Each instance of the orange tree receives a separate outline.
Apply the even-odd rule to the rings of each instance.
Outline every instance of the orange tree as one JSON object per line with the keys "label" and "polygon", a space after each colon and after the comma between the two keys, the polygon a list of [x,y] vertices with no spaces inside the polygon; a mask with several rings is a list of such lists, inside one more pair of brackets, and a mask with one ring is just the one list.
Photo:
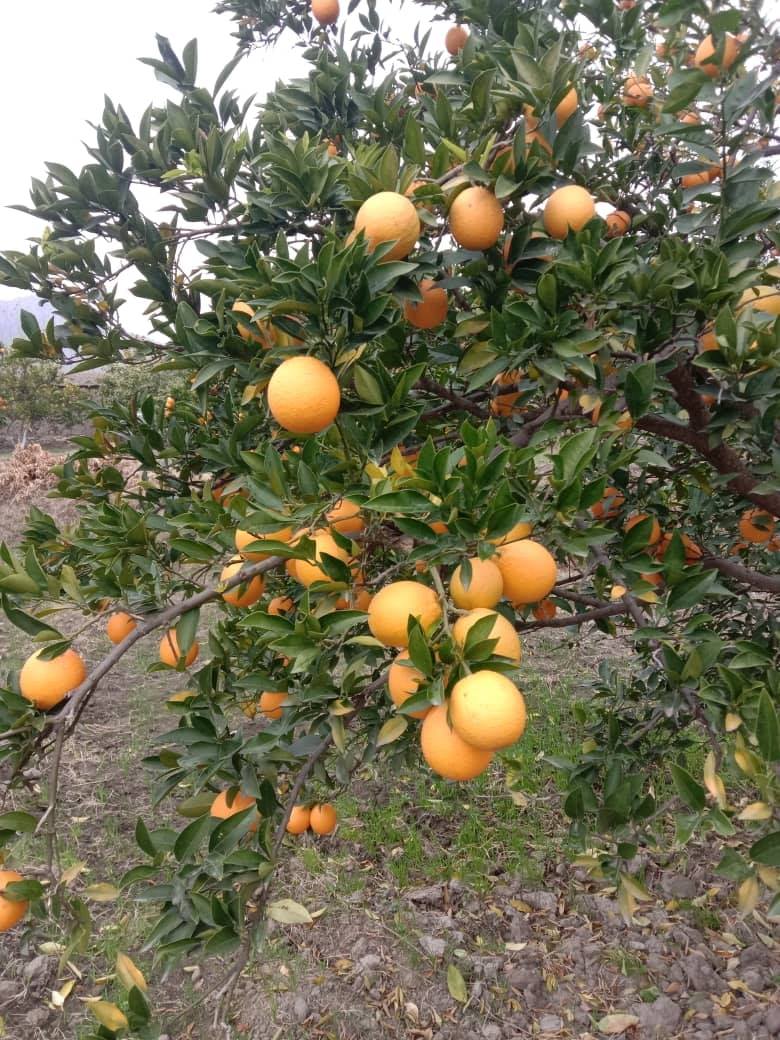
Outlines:
{"label": "orange tree", "polygon": [[[178,829],[139,820],[136,835],[145,858],[120,883],[161,909],[149,943],[163,959],[240,950],[226,994],[268,918],[306,920],[304,908],[271,897],[271,880],[288,831],[333,829],[331,807],[310,807],[367,762],[418,763],[463,781],[501,760],[511,787],[526,720],[518,633],[545,628],[616,633],[630,652],[623,668],[602,665],[578,711],[583,743],[552,763],[565,777],[564,807],[584,866],[615,884],[626,916],[647,891],[629,865],[636,856],[701,833],[722,847],[718,871],[736,883],[741,910],[778,914],[778,871],[777,558],[780,307],[774,117],[779,47],[758,5],[594,0],[444,0],[424,13],[450,22],[446,54],[431,54],[422,29],[404,42],[369,1],[354,4],[354,33],[344,33],[335,4],[297,0],[220,0],[238,43],[237,55],[210,90],[198,85],[195,41],[178,56],[164,38],[151,65],[176,96],[132,124],[121,107],[107,100],[87,166],[78,174],[54,163],[32,189],[30,209],[47,227],[29,253],[5,252],[0,277],[53,303],[86,370],[140,357],[189,376],[194,397],[183,403],[151,394],[100,409],[60,472],[59,494],[80,501],[80,526],[66,533],[37,511],[17,552],[1,549],[0,588],[6,617],[38,643],[37,653],[2,691],[0,748],[12,783],[24,783],[30,756],[50,755],[47,812],[0,816],[3,843],[32,828],[46,837],[50,909],[75,906],[56,869],[57,777],[62,751],[113,665],[141,638],[161,639],[159,667],[188,672],[187,687],[168,702],[175,722],[149,756],[156,799],[173,798],[188,822]],[[225,85],[244,55],[294,33],[310,66],[307,77],[278,85],[257,111]],[[86,663],[54,623],[57,609],[81,610],[90,624],[111,603],[113,650]],[[149,336],[129,332],[116,286],[120,275],[147,308]],[[149,1009],[126,964],[130,1025],[143,1033]],[[8,879],[5,902],[42,897],[37,881]],[[159,189],[165,219],[144,212],[137,187]],[[101,1006],[103,1036],[125,1026],[125,1012]],[[46,349],[37,334],[14,345],[30,358]]]}

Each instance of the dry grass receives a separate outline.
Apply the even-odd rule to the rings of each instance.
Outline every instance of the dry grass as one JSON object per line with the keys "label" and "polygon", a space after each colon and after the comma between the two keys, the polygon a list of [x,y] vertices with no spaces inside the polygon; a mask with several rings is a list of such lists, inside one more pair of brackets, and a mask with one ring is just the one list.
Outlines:
{"label": "dry grass", "polygon": [[53,467],[60,461],[60,457],[52,454],[37,444],[30,444],[24,447],[17,446],[10,456],[0,462],[0,495],[8,502],[28,502],[34,498],[40,498],[45,492],[54,488],[58,479],[53,472]]}

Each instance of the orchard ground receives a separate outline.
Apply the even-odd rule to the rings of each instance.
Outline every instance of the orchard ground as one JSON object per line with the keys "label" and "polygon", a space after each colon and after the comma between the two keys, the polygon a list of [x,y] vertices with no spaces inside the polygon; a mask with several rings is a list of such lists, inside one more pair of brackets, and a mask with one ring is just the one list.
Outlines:
{"label": "orchard ground", "polygon": [[[626,660],[622,641],[586,631],[576,646],[564,631],[526,635],[521,673],[531,719],[518,756],[517,805],[507,791],[502,767],[466,786],[435,781],[426,770],[391,776],[365,769],[349,793],[336,799],[341,822],[333,837],[288,839],[295,853],[285,866],[279,894],[291,897],[316,914],[313,926],[271,925],[270,943],[241,977],[230,1040],[413,1038],[421,1040],[495,1040],[535,1036],[600,1037],[625,1025],[625,1037],[756,1039],[780,1034],[778,947],[756,918],[741,919],[732,905],[731,885],[714,875],[707,846],[691,844],[665,860],[646,856],[639,867],[653,895],[626,926],[611,892],[565,861],[566,829],[554,772],[541,755],[565,754],[577,736],[571,708],[601,659]],[[141,758],[155,736],[173,723],[164,701],[182,680],[146,670],[157,654],[152,638],[126,655],[92,702],[77,739],[66,746],[60,821],[64,868],[84,864],[70,884],[75,892],[97,883],[114,883],[136,860],[127,859],[138,815],[164,823],[169,803],[153,811]],[[48,926],[38,921],[34,940],[22,928],[2,937],[0,967],[0,1035],[9,1040],[72,1040],[86,1034],[88,1016],[77,996],[102,992],[112,1000],[111,974],[118,950],[129,953],[146,973],[163,1017],[176,1016],[170,1039],[211,1037],[211,1011],[190,1009],[222,976],[219,961],[187,963],[164,980],[140,949],[153,922],[144,905],[122,898],[117,902],[90,904],[95,923],[86,958],[92,976],[77,983],[62,1012],[47,1007],[52,995],[74,973],[58,969],[57,951],[44,945]],[[0,669],[19,667],[28,649],[4,620],[0,624]],[[30,874],[42,864],[42,842],[25,837],[14,855]],[[78,641],[90,661],[106,650],[101,623]],[[13,538],[12,512],[5,511],[3,536]],[[41,497],[32,502],[47,510],[53,502]]]}

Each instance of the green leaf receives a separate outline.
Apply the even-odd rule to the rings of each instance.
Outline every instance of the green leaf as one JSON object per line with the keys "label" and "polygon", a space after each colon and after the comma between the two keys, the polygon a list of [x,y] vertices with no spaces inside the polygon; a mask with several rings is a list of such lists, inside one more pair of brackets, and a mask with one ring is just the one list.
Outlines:
{"label": "green leaf", "polygon": [[457,967],[453,964],[449,964],[447,970],[447,984],[448,990],[453,999],[463,1004],[468,1003],[468,993],[463,976]]}
{"label": "green leaf", "polygon": [[157,855],[157,849],[149,832],[143,820],[138,817],[135,830],[135,839],[140,848],[149,856],[154,857]]}
{"label": "green leaf", "polygon": [[383,493],[365,502],[362,508],[382,512],[411,514],[432,512],[434,508],[430,500],[419,492],[411,490]]}
{"label": "green leaf", "polygon": [[776,867],[780,867],[780,831],[776,831],[767,835],[752,845],[749,851],[750,858],[755,862],[764,865]]}
{"label": "green leaf", "polygon": [[627,407],[632,417],[637,418],[644,414],[647,410],[651,400],[656,378],[656,366],[652,361],[631,367],[628,371],[625,382],[625,394]]}
{"label": "green leaf", "polygon": [[65,638],[55,629],[28,613],[13,605],[6,596],[1,596],[0,600],[4,611],[9,621],[16,627],[32,636],[44,635],[48,638],[61,640]]}
{"label": "green leaf", "polygon": [[380,383],[373,373],[363,366],[359,365],[355,365],[353,371],[353,378],[356,391],[361,400],[374,405],[382,405],[386,399]]}
{"label": "green leaf", "polygon": [[669,96],[662,109],[663,113],[672,114],[682,110],[692,102],[698,95],[701,89],[710,79],[700,70],[695,70],[684,70],[676,74],[672,81],[673,85],[670,91]]}
{"label": "green leaf", "polygon": [[403,735],[409,724],[407,719],[402,715],[394,715],[385,721],[380,729],[376,739],[375,746],[378,748],[396,741]]}
{"label": "green leaf", "polygon": [[30,879],[26,879],[21,881],[9,883],[6,887],[3,893],[5,897],[13,901],[26,900],[36,900],[42,898],[44,893],[44,889],[41,883],[35,880]]}
{"label": "green leaf", "polygon": [[193,822],[185,827],[178,836],[173,849],[174,855],[178,861],[191,858],[214,825],[214,821],[210,814],[205,814],[193,820]]}
{"label": "green leaf", "polygon": [[186,655],[194,643],[199,621],[200,613],[199,608],[185,612],[180,618],[176,626],[176,637],[179,649],[181,655]]}
{"label": "green leaf", "polygon": [[[759,748],[764,759],[770,763],[780,760],[780,721],[775,707],[767,690],[763,689],[759,698],[756,722],[756,736]],[[3,822],[0,818],[0,826]]]}
{"label": "green leaf", "polygon": [[37,818],[27,813],[19,811],[13,811],[0,815],[0,830],[8,830],[20,833],[30,833],[34,832],[38,822]]}
{"label": "green leaf", "polygon": [[404,143],[404,155],[412,162],[422,166],[425,162],[426,158],[424,141],[417,115],[414,113],[408,116],[405,124]]}
{"label": "green leaf", "polygon": [[714,868],[714,872],[733,881],[741,881],[751,873],[751,869],[742,857],[733,849],[727,848],[716,867]]}
{"label": "green leaf", "polygon": [[698,812],[704,809],[706,805],[706,792],[683,767],[673,763],[670,766],[673,780],[680,796],[685,805],[692,810]]}
{"label": "green leaf", "polygon": [[215,557],[219,555],[221,550],[202,542],[184,538],[172,538],[169,543],[171,548],[180,553],[186,558],[195,562],[207,563],[212,561]]}

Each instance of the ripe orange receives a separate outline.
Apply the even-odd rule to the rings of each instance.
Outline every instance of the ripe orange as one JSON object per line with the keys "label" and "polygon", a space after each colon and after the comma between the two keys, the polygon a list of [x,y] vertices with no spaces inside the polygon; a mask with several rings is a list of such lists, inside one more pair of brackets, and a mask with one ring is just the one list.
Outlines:
{"label": "ripe orange", "polygon": [[[264,588],[264,578],[260,575],[256,575],[249,580],[222,593],[223,600],[233,606],[240,608],[251,606],[258,602],[262,595]],[[220,575],[220,581],[225,582],[236,576],[244,565],[244,561],[240,559],[230,563],[223,568]]]}
{"label": "ripe orange", "polygon": [[311,812],[309,808],[303,805],[295,805],[291,813],[286,828],[287,832],[294,835],[300,835],[309,829]]}
{"label": "ripe orange", "polygon": [[532,610],[532,614],[535,619],[539,621],[546,621],[551,620],[557,615],[557,606],[551,599],[544,599],[537,604]]}
{"label": "ripe orange", "polygon": [[504,580],[504,594],[512,603],[521,605],[535,603],[545,598],[552,590],[557,579],[557,569],[554,557],[544,546],[530,539],[522,539],[499,548],[498,564]]}
{"label": "ripe orange", "polygon": [[[0,932],[8,931],[16,925],[25,915],[29,906],[29,902],[24,900],[14,901],[0,895]],[[0,870],[0,893],[4,892],[8,884],[20,882],[25,879],[18,872],[11,870]]]}
{"label": "ripe orange", "polygon": [[408,634],[407,628],[410,617],[417,618],[424,630],[431,628],[439,621],[442,612],[440,602],[434,590],[418,582],[405,580],[391,583],[380,589],[373,598],[368,609],[368,624],[371,632],[383,645],[403,648],[408,646]]}
{"label": "ripe orange", "polygon": [[533,531],[533,525],[524,521],[520,521],[513,526],[510,530],[503,535],[497,538],[490,539],[491,543],[497,546],[502,546],[521,539],[529,537]]}
{"label": "ripe orange", "polygon": [[469,560],[472,575],[467,589],[462,581],[462,566],[459,565],[453,573],[450,583],[450,593],[455,606],[464,609],[484,608],[494,607],[503,596],[503,579],[496,563],[491,560],[484,560],[474,557]]}
{"label": "ripe orange", "polygon": [[[681,533],[680,537],[683,545],[685,562],[690,565],[702,557],[703,551],[699,545],[695,542],[685,533]],[[663,534],[656,550],[656,558],[663,559],[671,543],[673,536],[672,532]]]}
{"label": "ripe orange", "polygon": [[563,240],[571,229],[576,232],[582,229],[595,216],[595,207],[593,199],[587,190],[577,185],[568,185],[554,191],[547,200],[544,208],[543,221],[545,229],[550,237]]}
{"label": "ripe orange", "polygon": [[358,504],[348,498],[342,498],[336,504],[326,515],[327,523],[341,534],[348,536],[356,535],[363,531],[365,524]]}
{"label": "ripe orange", "polygon": [[589,511],[595,519],[610,519],[616,517],[625,502],[625,498],[621,491],[615,487],[609,486],[605,488],[602,500],[591,506]]}
{"label": "ripe orange", "polygon": [[382,243],[396,242],[390,251],[383,257],[384,261],[399,260],[404,259],[413,249],[420,234],[421,226],[417,212],[412,202],[404,195],[396,192],[382,191],[371,196],[362,204],[357,213],[354,225],[354,235],[363,230],[370,251]]}
{"label": "ripe orange", "polygon": [[695,187],[712,182],[720,176],[720,168],[718,164],[710,164],[710,166],[705,170],[684,175],[680,179],[681,186],[685,189]]}
{"label": "ripe orange", "polygon": [[450,55],[455,56],[464,48],[469,37],[468,31],[462,25],[457,25],[450,28],[447,32],[445,38],[445,47]]}
{"label": "ripe orange", "polygon": [[267,389],[268,405],[273,418],[287,431],[298,434],[316,434],[327,428],[337,417],[341,402],[341,394],[338,381],[332,371],[319,359],[309,356],[298,356],[287,359],[280,364],[271,377]]}
{"label": "ripe orange", "polygon": [[740,519],[738,526],[741,537],[744,541],[755,544],[764,544],[771,541],[775,528],[775,519],[770,513],[762,509],[752,509],[745,512]]}
{"label": "ripe orange", "polygon": [[106,631],[108,638],[112,643],[117,644],[123,641],[137,626],[137,622],[128,613],[120,611],[112,615],[107,624]]}
{"label": "ripe orange", "polygon": [[261,694],[258,703],[259,709],[264,716],[272,720],[280,719],[284,710],[282,706],[289,696],[288,691],[266,691]]}
{"label": "ripe orange", "polygon": [[449,211],[449,224],[450,232],[460,246],[470,250],[486,250],[495,245],[504,225],[504,213],[501,204],[489,190],[481,186],[472,186],[461,192],[453,201]]}
{"label": "ripe orange", "polygon": [[[211,805],[210,812],[211,817],[225,820],[256,805],[256,799],[237,791],[232,799],[228,804],[229,790],[224,790],[217,795]],[[258,831],[259,813],[256,813],[257,818],[250,826],[250,832]]]}
{"label": "ripe orange", "polygon": [[495,618],[489,634],[484,638],[498,641],[491,652],[499,656],[506,657],[519,664],[522,652],[519,636],[512,624],[501,614],[483,607],[472,610],[467,614],[458,618],[453,627],[452,634],[455,641],[461,647],[465,646],[468,633],[475,623],[484,618],[491,616]]}
{"label": "ripe orange", "polygon": [[420,329],[432,329],[439,326],[446,320],[448,307],[446,291],[436,285],[432,279],[425,278],[421,280],[418,287],[422,298],[419,302],[407,301],[404,305],[404,317],[413,326]]}
{"label": "ripe orange", "polygon": [[556,107],[555,110],[556,123],[559,128],[567,121],[576,110],[578,105],[578,95],[576,90],[573,86]]}
{"label": "ripe orange", "polygon": [[288,596],[283,596],[279,595],[271,599],[267,608],[267,612],[272,615],[277,616],[288,612],[294,608],[295,604],[292,598]]}
{"label": "ripe orange", "polygon": [[[396,707],[400,707],[415,693],[425,677],[421,671],[412,665],[400,663],[409,660],[409,653],[404,650],[399,653],[389,668],[387,674],[388,691],[391,699]],[[414,718],[421,719],[425,717],[431,709],[425,708],[409,714]]]}
{"label": "ripe orange", "polygon": [[310,827],[317,835],[329,835],[334,831],[337,824],[337,814],[333,805],[329,803],[323,803],[312,806],[310,814]]}
{"label": "ripe orange", "polygon": [[313,17],[321,26],[326,27],[332,25],[338,20],[340,9],[338,0],[311,0],[311,13]]}
{"label": "ripe orange", "polygon": [[706,327],[698,337],[697,342],[698,353],[702,353],[713,350],[718,350],[719,348],[713,327],[711,325]]}
{"label": "ripe orange", "polygon": [[71,648],[52,660],[44,660],[40,658],[41,650],[34,652],[26,661],[19,674],[20,694],[40,710],[48,710],[60,703],[85,680],[87,675],[85,663],[81,655]]}
{"label": "ripe orange", "polygon": [[628,107],[647,107],[654,94],[654,89],[647,77],[639,77],[632,75],[625,80],[623,88],[623,103]]}
{"label": "ripe orange", "polygon": [[350,562],[349,553],[338,545],[329,531],[325,530],[312,531],[309,536],[316,546],[315,553],[316,563],[301,559],[287,561],[295,566],[289,570],[291,575],[298,583],[308,587],[318,581],[328,582],[332,580],[318,563],[321,563],[323,554],[334,557],[346,563]]}
{"label": "ripe orange", "polygon": [[258,332],[256,333],[246,328],[245,324],[237,323],[237,330],[240,337],[246,342],[254,342],[259,344],[265,349],[270,349],[275,343],[273,328],[269,322],[254,319],[255,308],[243,301],[237,300],[232,307],[232,311],[246,317],[257,326]]}
{"label": "ripe orange", "polygon": [[701,116],[694,110],[687,110],[687,111],[679,113],[677,117],[680,122],[689,125],[697,125],[701,124]]}
{"label": "ripe orange", "polygon": [[450,700],[450,717],[455,731],[468,745],[482,750],[493,751],[510,746],[518,740],[526,728],[527,715],[524,697],[518,688],[503,674],[487,670],[480,670],[459,680],[453,688]]}
{"label": "ripe orange", "polygon": [[260,562],[269,558],[271,554],[254,550],[248,551],[244,548],[257,541],[266,540],[288,542],[294,533],[291,527],[285,527],[263,534],[255,534],[242,529],[236,529],[234,540],[236,550],[245,561]]}
{"label": "ripe orange", "polygon": [[757,285],[744,291],[739,299],[736,310],[737,314],[747,307],[751,307],[756,310],[775,315],[780,315],[780,287],[765,285]]}
{"label": "ripe orange", "polygon": [[476,748],[464,741],[450,725],[448,719],[448,704],[442,704],[432,708],[421,725],[420,737],[422,754],[431,769],[444,778],[459,781],[469,780],[483,773],[492,760],[493,752]]}
{"label": "ripe orange", "polygon": [[[652,546],[657,544],[660,541],[662,532],[658,521],[654,516],[650,534],[647,544]],[[627,532],[642,521],[648,518],[649,515],[645,513],[632,514],[625,522],[624,529]]]}
{"label": "ripe orange", "polygon": [[[171,667],[176,667],[181,656],[175,629],[170,629],[162,639],[160,644],[159,653],[161,662]],[[186,667],[190,667],[196,660],[199,654],[199,646],[197,642],[193,642],[187,653],[184,663]]]}
{"label": "ripe orange", "polygon": [[696,49],[693,59],[693,64],[711,78],[715,78],[731,67],[737,58],[742,46],[742,40],[730,33],[726,33],[722,59],[719,63],[708,60],[714,57],[721,44],[719,39],[717,48],[711,34],[704,38]]}
{"label": "ripe orange", "polygon": [[606,216],[605,221],[607,229],[606,234],[607,238],[619,237],[627,233],[631,226],[631,218],[629,214],[621,210],[615,210]]}

